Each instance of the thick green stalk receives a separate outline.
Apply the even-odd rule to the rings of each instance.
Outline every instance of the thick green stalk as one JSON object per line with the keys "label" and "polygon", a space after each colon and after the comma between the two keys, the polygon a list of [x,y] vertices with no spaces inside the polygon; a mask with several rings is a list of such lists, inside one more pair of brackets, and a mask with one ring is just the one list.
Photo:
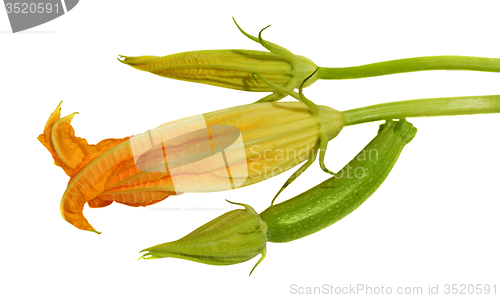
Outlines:
{"label": "thick green stalk", "polygon": [[421,57],[393,60],[352,67],[334,68],[319,67],[318,74],[318,79],[350,79],[371,77],[391,74],[431,70],[464,70],[473,71],[500,72],[500,58],[490,58],[463,56],[428,56]]}
{"label": "thick green stalk", "polygon": [[489,96],[473,96],[457,97],[435,98],[421,99],[393,102],[374,105],[345,111],[341,112],[344,118],[344,125],[351,125],[380,120],[409,118],[414,117],[445,116],[495,113],[500,113],[500,95],[491,95]]}

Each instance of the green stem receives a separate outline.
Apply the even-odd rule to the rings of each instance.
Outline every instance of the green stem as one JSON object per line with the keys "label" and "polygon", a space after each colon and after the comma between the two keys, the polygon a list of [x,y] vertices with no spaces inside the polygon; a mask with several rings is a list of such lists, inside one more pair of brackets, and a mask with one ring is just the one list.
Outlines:
{"label": "green stem", "polygon": [[352,67],[336,68],[327,68],[319,67],[318,74],[318,79],[352,79],[379,76],[399,73],[432,70],[466,70],[473,71],[500,72],[500,58],[488,58],[464,56],[428,56],[421,57],[393,60]]}
{"label": "green stem", "polygon": [[413,117],[444,116],[495,113],[500,113],[500,95],[491,95],[489,96],[475,96],[457,97],[435,98],[421,99],[393,102],[375,105],[349,110],[342,112],[346,126],[368,122],[391,119],[399,119]]}

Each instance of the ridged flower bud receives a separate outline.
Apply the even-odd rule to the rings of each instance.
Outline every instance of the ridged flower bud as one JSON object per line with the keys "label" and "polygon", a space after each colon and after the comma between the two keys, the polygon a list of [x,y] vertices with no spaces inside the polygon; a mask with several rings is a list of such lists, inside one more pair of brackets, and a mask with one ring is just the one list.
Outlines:
{"label": "ridged flower bud", "polygon": [[254,268],[263,260],[266,254],[267,232],[267,226],[256,211],[251,207],[245,204],[237,204],[245,207],[245,209],[239,209],[228,212],[205,224],[181,239],[174,241],[154,246],[143,250],[146,253],[140,258],[147,259],[154,259],[171,257],[188,260],[211,265],[230,265],[248,261],[259,254],[263,255]]}
{"label": "ridged flower bud", "polygon": [[[245,32],[237,25],[241,32],[249,38],[259,43],[271,52],[248,50],[208,50],[185,52],[161,57],[157,56],[140,56],[136,57],[122,56],[118,60],[139,70],[147,71],[160,76],[180,80],[205,84],[239,90],[262,92],[275,92],[275,89],[267,84],[259,83],[255,78],[254,73],[258,73],[274,84],[292,91],[300,86],[306,77],[315,71],[317,67],[311,60],[303,56],[295,55],[286,49],[273,43],[263,40],[259,33],[259,38],[250,35]],[[278,100],[286,95],[276,93],[269,96],[265,101]],[[318,77],[316,75],[307,81],[303,87],[307,87],[316,81]]]}

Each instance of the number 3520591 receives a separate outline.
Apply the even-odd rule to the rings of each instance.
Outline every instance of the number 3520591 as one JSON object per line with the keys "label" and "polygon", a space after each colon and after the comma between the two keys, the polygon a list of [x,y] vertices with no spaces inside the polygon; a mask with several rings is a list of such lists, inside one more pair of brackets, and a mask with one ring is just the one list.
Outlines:
{"label": "number 3520591", "polygon": [[50,3],[6,3],[5,6],[8,14],[14,13],[15,14],[27,14],[58,13],[60,8],[58,3],[54,4]]}

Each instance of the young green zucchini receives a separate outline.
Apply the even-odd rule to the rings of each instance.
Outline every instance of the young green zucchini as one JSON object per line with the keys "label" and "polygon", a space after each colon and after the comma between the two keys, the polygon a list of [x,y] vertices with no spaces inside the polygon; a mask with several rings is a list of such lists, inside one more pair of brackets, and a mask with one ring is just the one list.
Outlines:
{"label": "young green zucchini", "polygon": [[267,242],[289,242],[317,232],[331,225],[346,216],[357,208],[370,197],[386,178],[396,162],[403,148],[416,135],[416,128],[404,119],[397,122],[388,121],[380,127],[378,135],[353,159],[340,171],[333,177],[291,199],[276,205],[271,206],[260,214],[262,219],[267,224]]}

